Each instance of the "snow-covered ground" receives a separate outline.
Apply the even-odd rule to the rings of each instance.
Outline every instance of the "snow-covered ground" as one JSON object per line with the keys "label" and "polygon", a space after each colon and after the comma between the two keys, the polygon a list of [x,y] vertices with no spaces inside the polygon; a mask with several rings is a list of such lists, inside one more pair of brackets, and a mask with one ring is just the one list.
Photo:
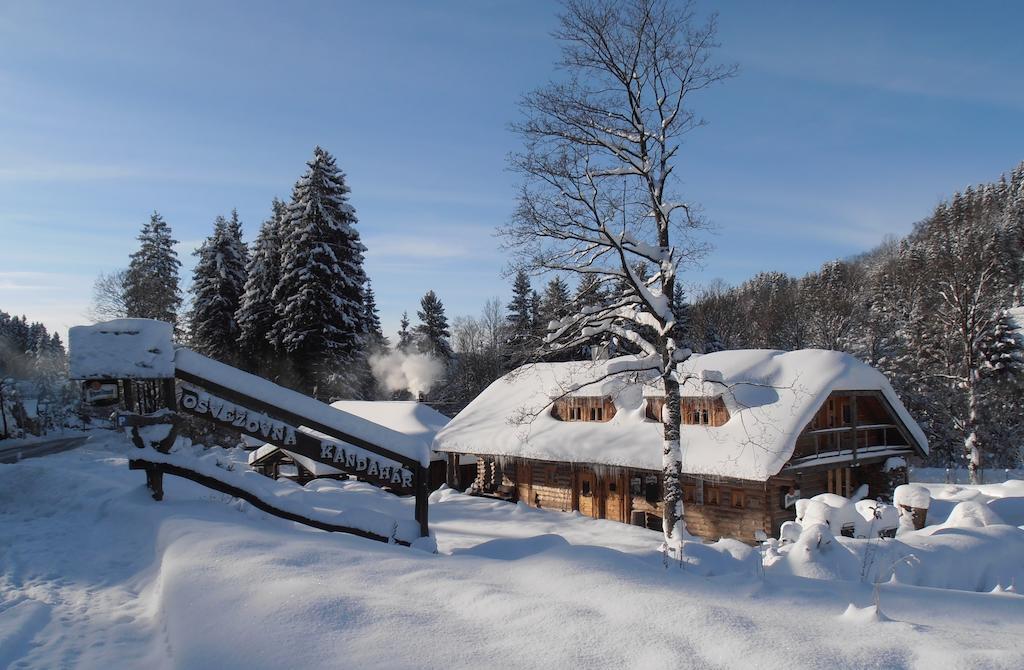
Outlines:
{"label": "snow-covered ground", "polygon": [[[665,565],[656,550],[660,535],[643,529],[442,491],[434,494],[430,510],[439,554],[308,529],[267,515],[190,482],[168,476],[164,502],[151,501],[140,473],[127,470],[128,445],[109,432],[77,450],[0,467],[0,667],[280,668],[285,667],[650,667],[925,668],[1024,667],[1024,595],[908,586],[934,574],[970,574],[975,583],[954,585],[967,589],[1003,582],[1024,564],[1023,532],[1011,525],[978,526],[964,521],[899,536],[922,568],[897,570],[897,581],[877,587],[881,617],[873,611],[875,587],[858,579],[812,580],[777,566],[839,565],[868,550],[866,541],[825,540],[824,546],[791,545],[814,560],[792,558],[763,567],[759,554],[738,544],[688,545],[687,565]],[[957,495],[983,505],[1021,495],[1005,485],[1002,489],[948,491],[949,513]],[[947,503],[933,500],[935,515]]]}

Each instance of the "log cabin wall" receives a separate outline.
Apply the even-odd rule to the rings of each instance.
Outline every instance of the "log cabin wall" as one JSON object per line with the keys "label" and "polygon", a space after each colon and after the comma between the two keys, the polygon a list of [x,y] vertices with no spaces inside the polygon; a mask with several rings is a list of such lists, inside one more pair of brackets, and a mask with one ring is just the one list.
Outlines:
{"label": "log cabin wall", "polygon": [[[684,475],[681,481],[684,495],[684,519],[689,532],[709,541],[730,537],[750,544],[756,542],[758,530],[776,538],[782,523],[795,519],[795,504],[785,505],[785,495],[798,488],[802,499],[829,492],[847,495],[866,482],[871,488],[870,498],[899,478],[900,473],[890,478],[879,462],[850,467],[849,463],[779,474],[764,482]],[[664,512],[661,474],[656,471],[606,467],[520,459],[514,465],[506,464],[502,481],[514,497],[533,507],[567,512],[575,510],[586,516],[642,525],[660,531]],[[501,493],[495,480],[493,457],[479,457],[478,468],[493,484],[486,493]]]}
{"label": "log cabin wall", "polygon": [[563,511],[572,511],[574,507],[573,484],[573,474],[571,466],[567,463],[551,463],[539,461],[522,461],[516,465],[516,483],[518,499],[533,507]]}

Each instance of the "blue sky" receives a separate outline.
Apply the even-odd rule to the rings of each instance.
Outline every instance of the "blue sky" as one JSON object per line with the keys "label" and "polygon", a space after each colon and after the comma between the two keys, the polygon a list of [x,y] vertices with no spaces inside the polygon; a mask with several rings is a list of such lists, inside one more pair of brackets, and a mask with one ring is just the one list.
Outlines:
{"label": "blue sky", "polygon": [[[84,322],[95,274],[125,266],[139,227],[155,208],[172,225],[188,272],[193,248],[208,233],[215,215],[237,208],[251,238],[276,196],[285,198],[317,143],[333,151],[348,177],[385,326],[392,332],[403,309],[414,314],[420,295],[432,287],[451,316],[476,313],[489,296],[507,300],[506,258],[492,232],[514,209],[515,176],[505,170],[505,156],[518,145],[506,125],[515,118],[517,97],[553,76],[557,5],[546,2],[143,2],[0,2],[0,308],[59,329]],[[720,58],[740,64],[742,74],[694,102],[710,124],[687,140],[682,163],[685,196],[702,204],[716,230],[710,238],[716,249],[685,279],[696,284],[718,277],[735,284],[762,269],[804,274],[827,260],[868,250],[889,234],[904,234],[944,197],[970,183],[994,179],[1024,159],[1023,3],[826,3],[702,2],[700,10],[720,12]]]}

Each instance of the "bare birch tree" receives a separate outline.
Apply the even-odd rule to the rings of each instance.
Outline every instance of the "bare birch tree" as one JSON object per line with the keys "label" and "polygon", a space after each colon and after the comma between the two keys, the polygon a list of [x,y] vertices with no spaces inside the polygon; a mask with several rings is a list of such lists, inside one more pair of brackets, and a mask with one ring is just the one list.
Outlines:
{"label": "bare birch tree", "polygon": [[637,361],[616,369],[648,370],[659,378],[666,400],[663,416],[664,532],[669,551],[677,550],[685,533],[682,516],[679,382],[673,372],[691,353],[679,342],[673,302],[678,267],[704,252],[692,233],[703,224],[697,208],[679,197],[678,167],[683,137],[705,123],[691,108],[692,95],[733,75],[736,67],[714,63],[716,16],[699,22],[693,4],[651,0],[567,0],[556,37],[562,44],[562,78],[526,95],[520,104],[525,118],[512,127],[523,139],[524,149],[509,160],[524,179],[513,221],[501,232],[529,269],[599,276],[604,284],[617,290],[603,305],[590,306],[550,325],[545,342],[547,349],[577,348],[599,333],[616,337],[640,352]]}

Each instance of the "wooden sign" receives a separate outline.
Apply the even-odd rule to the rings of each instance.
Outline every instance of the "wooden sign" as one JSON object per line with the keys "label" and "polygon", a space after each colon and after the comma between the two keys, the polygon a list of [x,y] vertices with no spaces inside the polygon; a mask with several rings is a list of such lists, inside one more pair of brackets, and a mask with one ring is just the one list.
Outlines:
{"label": "wooden sign", "polygon": [[217,396],[188,384],[182,384],[179,405],[181,410],[217,424],[266,441],[277,446],[369,481],[377,485],[411,492],[414,488],[414,474],[411,469],[400,463],[353,445],[317,433],[311,430],[304,430],[255,410]]}

